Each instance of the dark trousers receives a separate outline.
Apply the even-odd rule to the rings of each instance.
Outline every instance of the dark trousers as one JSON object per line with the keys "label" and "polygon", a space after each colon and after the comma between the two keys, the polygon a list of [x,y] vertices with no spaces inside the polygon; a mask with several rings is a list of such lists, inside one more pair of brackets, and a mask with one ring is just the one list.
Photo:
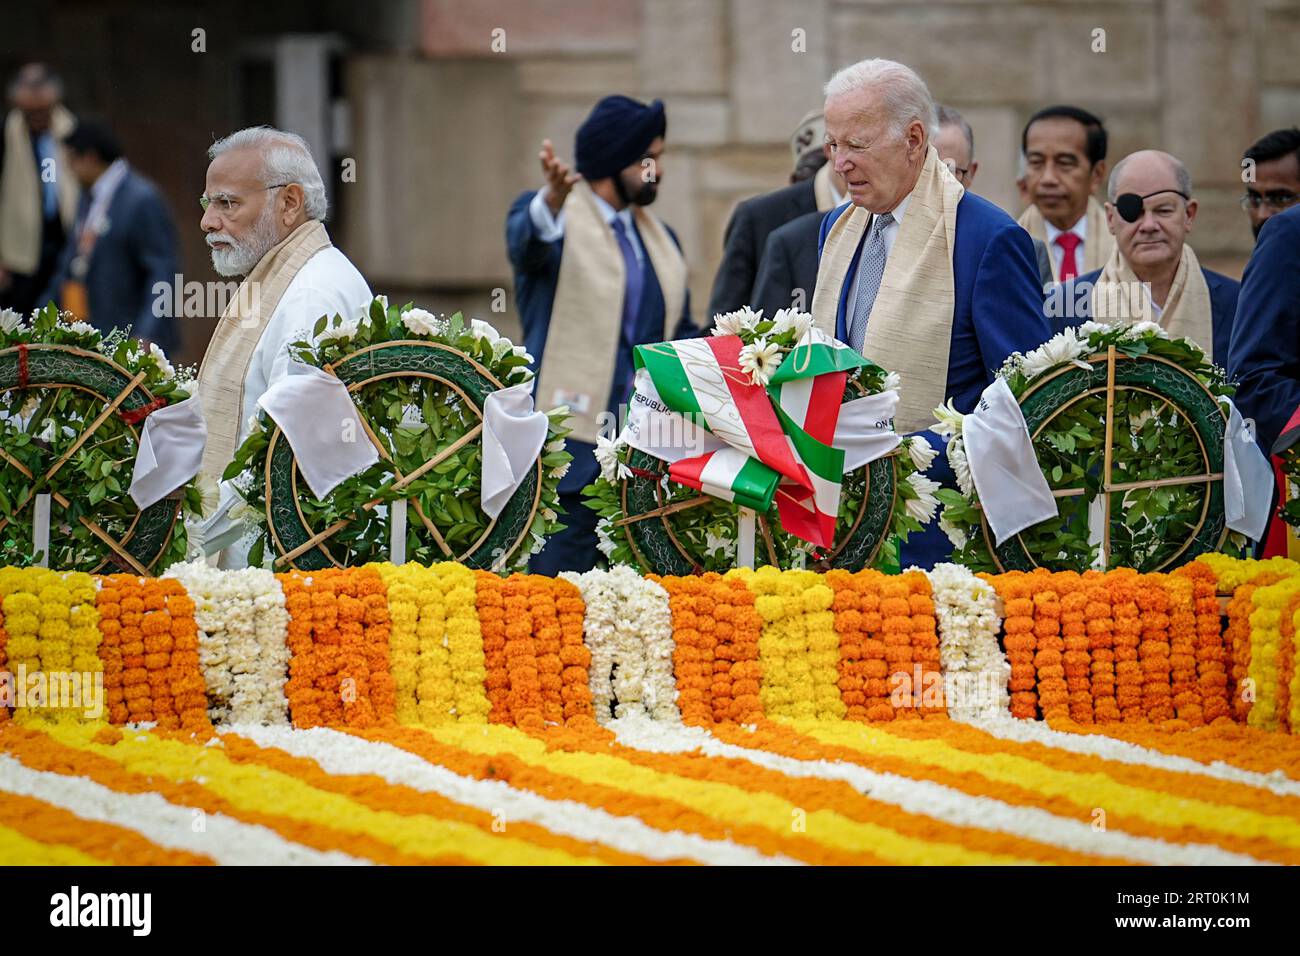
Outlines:
{"label": "dark trousers", "polygon": [[593,569],[600,555],[595,530],[598,518],[597,514],[583,504],[583,498],[580,492],[560,494],[560,503],[567,513],[560,515],[560,520],[566,527],[548,539],[542,551],[532,557],[529,564],[529,572],[554,576],[561,571],[585,572]]}
{"label": "dark trousers", "polygon": [[[61,221],[57,217],[43,224],[41,253],[36,272],[32,274],[11,274],[9,284],[0,294],[0,307],[12,309],[25,316],[38,306],[44,306],[47,301],[43,296],[56,270],[64,239],[64,232]],[[56,294],[60,290],[51,290]]]}

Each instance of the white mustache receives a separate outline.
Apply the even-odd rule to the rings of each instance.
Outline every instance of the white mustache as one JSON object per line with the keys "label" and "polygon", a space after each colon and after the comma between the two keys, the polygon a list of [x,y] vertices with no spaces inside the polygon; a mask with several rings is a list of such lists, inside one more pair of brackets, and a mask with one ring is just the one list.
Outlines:
{"label": "white mustache", "polygon": [[206,242],[210,247],[220,242],[232,245],[237,245],[237,241],[234,237],[227,234],[208,234],[205,238]]}

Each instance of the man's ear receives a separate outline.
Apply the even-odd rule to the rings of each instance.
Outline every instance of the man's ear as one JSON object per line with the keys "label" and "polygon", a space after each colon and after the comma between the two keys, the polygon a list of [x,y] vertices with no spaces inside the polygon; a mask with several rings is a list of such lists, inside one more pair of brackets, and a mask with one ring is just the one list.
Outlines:
{"label": "man's ear", "polygon": [[292,183],[285,186],[281,192],[282,214],[282,221],[285,226],[291,225],[298,219],[304,208],[305,202],[305,194],[301,185],[297,183]]}
{"label": "man's ear", "polygon": [[1189,199],[1186,204],[1186,209],[1187,231],[1190,233],[1199,207],[1196,199]]}
{"label": "man's ear", "polygon": [[1116,208],[1113,203],[1106,201],[1104,207],[1108,230],[1111,235],[1117,235],[1118,224],[1120,220]]}

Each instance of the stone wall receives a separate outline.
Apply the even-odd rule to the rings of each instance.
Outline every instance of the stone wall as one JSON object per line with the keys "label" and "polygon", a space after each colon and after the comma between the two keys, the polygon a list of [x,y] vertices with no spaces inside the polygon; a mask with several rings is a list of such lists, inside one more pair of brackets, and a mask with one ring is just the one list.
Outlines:
{"label": "stone wall", "polygon": [[679,232],[689,262],[696,315],[703,309],[720,255],[724,225],[737,200],[785,184],[792,165],[786,139],[802,113],[821,102],[820,86],[835,68],[862,57],[887,55],[916,67],[939,100],[961,109],[974,127],[980,168],[974,189],[1016,214],[1015,168],[1021,127],[1034,110],[1054,102],[1075,102],[1104,116],[1112,136],[1111,160],[1143,147],[1167,148],[1189,164],[1203,209],[1192,239],[1202,260],[1238,275],[1252,244],[1241,208],[1240,153],[1263,131],[1300,121],[1300,3],[1295,0],[1023,0],[951,0],[935,3],[888,0],[560,0],[530,5],[511,0],[422,0],[419,53],[394,60],[381,55],[352,57],[346,83],[358,122],[354,139],[359,167],[384,170],[344,191],[351,247],[376,287],[434,288],[433,305],[470,307],[510,330],[514,317],[489,312],[490,289],[511,285],[502,239],[505,209],[517,193],[540,182],[535,152],[544,136],[571,159],[573,132],[595,99],[611,91],[666,100],[669,144],[657,212]]}

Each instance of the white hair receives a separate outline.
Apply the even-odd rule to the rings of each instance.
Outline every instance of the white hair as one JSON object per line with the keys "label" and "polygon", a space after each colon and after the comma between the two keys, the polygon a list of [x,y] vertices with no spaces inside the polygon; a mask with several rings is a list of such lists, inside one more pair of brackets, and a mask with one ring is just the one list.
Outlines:
{"label": "white hair", "polygon": [[824,92],[827,99],[868,88],[875,90],[881,97],[896,133],[901,134],[913,120],[920,120],[929,139],[939,133],[938,113],[933,99],[925,83],[915,71],[903,64],[882,58],[861,60],[837,71],[825,85]]}
{"label": "white hair", "polygon": [[207,152],[210,160],[232,149],[254,149],[262,156],[265,185],[296,183],[302,187],[304,194],[304,208],[308,219],[325,220],[328,210],[328,202],[323,180],[306,141],[297,134],[267,126],[257,126],[242,129],[214,142]]}
{"label": "white hair", "polygon": [[1143,152],[1152,153],[1161,157],[1170,165],[1174,173],[1179,190],[1188,197],[1192,196],[1192,179],[1189,171],[1183,163],[1171,154],[1158,150],[1142,150],[1124,157],[1113,167],[1107,183],[1107,198],[1112,203],[1117,199],[1119,182],[1123,171],[1129,160]]}

